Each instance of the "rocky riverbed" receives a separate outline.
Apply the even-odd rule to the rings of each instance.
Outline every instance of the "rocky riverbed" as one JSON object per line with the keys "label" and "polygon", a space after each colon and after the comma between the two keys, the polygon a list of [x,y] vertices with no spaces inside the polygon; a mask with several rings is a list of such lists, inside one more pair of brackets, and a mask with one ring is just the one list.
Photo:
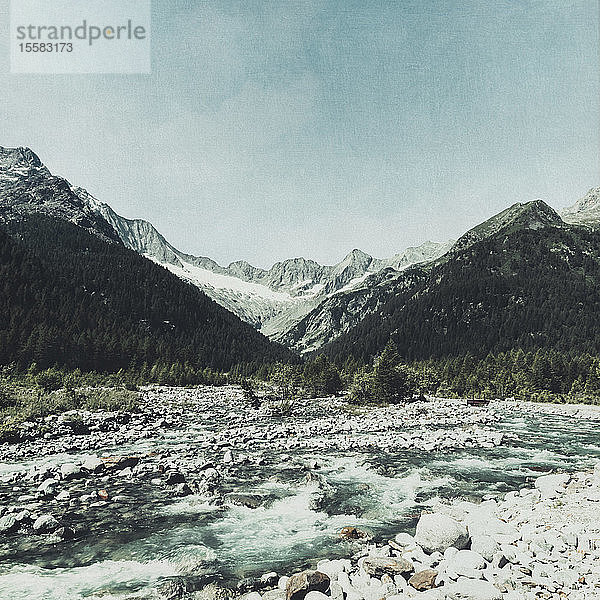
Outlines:
{"label": "rocky riverbed", "polygon": [[[424,513],[417,523],[414,536],[404,532],[399,533],[385,545],[368,547],[350,560],[324,560],[317,563],[316,570],[279,578],[277,590],[260,595],[256,592],[246,594],[243,600],[294,600],[307,591],[308,600],[323,600],[327,598],[407,600],[414,597],[429,600],[496,600],[553,599],[592,600],[600,597],[600,523],[597,516],[600,499],[600,462],[593,473],[557,474],[542,476],[535,481],[534,487],[508,493],[503,499],[490,499],[481,503],[461,502],[437,505],[432,512]],[[257,584],[266,581],[268,573]]]}
{"label": "rocky riverbed", "polygon": [[[335,398],[301,401],[287,417],[276,416],[266,403],[256,409],[236,387],[186,389],[153,387],[143,390],[140,413],[81,413],[47,417],[44,423],[23,427],[21,442],[0,447],[0,598],[171,598],[253,593],[266,600],[286,597],[285,582],[271,572],[292,573],[295,569],[319,567],[331,580],[328,588],[313,591],[355,600],[407,595],[440,598],[454,589],[492,590],[508,598],[544,597],[536,594],[585,593],[594,587],[593,571],[579,574],[576,582],[551,579],[568,566],[572,547],[584,571],[593,554],[581,554],[582,536],[574,529],[564,533],[566,552],[543,527],[557,528],[563,497],[572,512],[593,487],[583,474],[557,483],[558,496],[547,499],[545,490],[529,486],[540,473],[590,466],[594,456],[600,457],[593,414],[577,430],[562,413],[550,415],[504,402],[474,409],[460,401],[439,399],[360,411]],[[442,548],[428,548],[418,536],[427,520],[421,513],[446,515],[468,530],[465,539]],[[511,531],[473,530],[474,519],[509,526]],[[405,566],[399,573],[384,565],[397,559]],[[537,522],[533,513],[547,515],[548,523]],[[488,499],[507,492],[502,501]],[[466,574],[460,561],[473,567]],[[415,591],[436,584],[432,591]]]}

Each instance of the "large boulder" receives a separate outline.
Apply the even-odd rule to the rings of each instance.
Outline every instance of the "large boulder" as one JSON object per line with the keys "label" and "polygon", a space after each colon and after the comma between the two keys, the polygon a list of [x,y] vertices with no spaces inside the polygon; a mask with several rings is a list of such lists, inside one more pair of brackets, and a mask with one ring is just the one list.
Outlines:
{"label": "large boulder", "polygon": [[547,475],[537,478],[535,482],[535,487],[540,491],[542,499],[549,499],[556,498],[565,491],[565,486],[570,480],[570,475],[566,472],[561,474]]}
{"label": "large boulder", "polygon": [[330,579],[328,575],[319,571],[305,570],[305,571],[292,575],[289,579],[286,586],[286,600],[303,600],[308,593],[312,591],[316,591],[325,593],[329,588],[330,584]]}
{"label": "large boulder", "polygon": [[469,542],[469,535],[465,527],[457,521],[446,515],[439,513],[432,513],[428,514],[423,514],[418,521],[415,536],[415,542],[422,547],[424,551],[429,553],[438,552],[444,552],[447,548],[452,547],[459,549],[465,548]]}

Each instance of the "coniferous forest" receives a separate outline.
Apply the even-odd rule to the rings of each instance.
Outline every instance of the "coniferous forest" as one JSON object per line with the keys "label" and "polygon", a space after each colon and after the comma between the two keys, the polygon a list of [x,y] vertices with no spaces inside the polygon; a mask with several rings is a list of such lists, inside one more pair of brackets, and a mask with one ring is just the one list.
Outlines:
{"label": "coniferous forest", "polygon": [[69,222],[34,214],[11,222],[8,230],[0,230],[0,364],[14,363],[23,368],[35,362],[39,368],[54,366],[108,372],[131,368],[143,369],[158,363],[226,370],[236,364],[255,360],[269,362],[295,359],[289,351],[273,343],[210,299],[195,287],[181,280],[162,267],[116,243],[108,243]]}
{"label": "coniferous forest", "polygon": [[366,316],[358,325],[322,350],[338,363],[351,354],[362,362],[369,362],[392,339],[402,359],[408,361],[469,355],[481,360],[491,353],[496,354],[520,349],[524,351],[553,350],[563,353],[600,355],[600,329],[598,322],[600,307],[600,232],[581,228],[553,228],[537,229],[520,229],[505,235],[493,236],[453,255],[428,271],[422,270],[407,289],[391,290],[383,306],[375,313]]}

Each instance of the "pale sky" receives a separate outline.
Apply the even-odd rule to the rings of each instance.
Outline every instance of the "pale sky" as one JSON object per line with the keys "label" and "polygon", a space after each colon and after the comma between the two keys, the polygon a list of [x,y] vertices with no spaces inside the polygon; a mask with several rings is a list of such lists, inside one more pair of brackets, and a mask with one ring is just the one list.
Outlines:
{"label": "pale sky", "polygon": [[569,205],[600,183],[600,91],[599,4],[594,0],[431,0],[227,1],[153,0],[152,75],[10,75],[8,62],[6,2],[0,10],[0,146],[30,146],[53,172],[84,188],[126,217],[149,219],[178,249],[225,263],[242,258],[262,268],[285,258],[304,256],[331,265],[355,247],[381,258],[429,239],[443,242],[514,203],[542,198],[557,209]]}

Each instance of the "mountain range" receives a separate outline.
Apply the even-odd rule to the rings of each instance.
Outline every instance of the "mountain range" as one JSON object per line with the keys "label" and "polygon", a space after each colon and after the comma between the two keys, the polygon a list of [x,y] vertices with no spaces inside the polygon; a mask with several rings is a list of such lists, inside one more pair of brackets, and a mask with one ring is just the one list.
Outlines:
{"label": "mountain range", "polygon": [[[320,350],[338,356],[353,352],[365,360],[379,350],[391,336],[407,356],[418,357],[458,352],[461,346],[470,351],[477,350],[467,338],[476,323],[486,328],[482,348],[497,350],[514,344],[527,345],[530,340],[554,344],[548,332],[541,336],[526,325],[525,313],[536,318],[550,307],[541,300],[557,303],[553,312],[566,314],[558,302],[565,299],[545,287],[560,284],[552,275],[556,272],[573,285],[572,290],[586,289],[595,294],[595,257],[600,257],[596,242],[596,226],[600,224],[600,188],[591,189],[586,196],[559,214],[541,200],[515,204],[465,233],[458,239],[440,243],[428,242],[401,252],[388,259],[376,259],[355,248],[337,265],[324,266],[306,258],[295,258],[276,263],[269,269],[257,268],[242,260],[223,267],[210,258],[193,256],[176,249],[148,221],[124,218],[85,190],[51,174],[32,150],[0,148],[0,223],[9,229],[32,215],[65,221],[110,245],[119,245],[140,255],[201,290],[204,294],[263,334],[297,352],[308,353]],[[526,290],[527,283],[541,282],[534,299]],[[522,329],[518,332],[506,324],[507,315]],[[569,325],[559,319],[553,324],[562,331]],[[489,328],[500,332],[500,342],[489,335]],[[584,334],[588,341],[596,337],[591,329]],[[540,264],[531,263],[529,255],[536,255]],[[585,309],[578,317],[587,320]]]}
{"label": "mountain range", "polygon": [[64,179],[51,175],[32,151],[21,148],[12,150],[2,148],[0,157],[0,365],[15,362],[25,367],[35,362],[40,367],[58,365],[89,370],[112,371],[158,367],[196,374],[206,368],[226,370],[240,363],[294,361],[296,357],[283,347],[270,341],[255,329],[205,295],[201,290],[125,246],[116,231],[100,214],[82,191],[77,191]]}

